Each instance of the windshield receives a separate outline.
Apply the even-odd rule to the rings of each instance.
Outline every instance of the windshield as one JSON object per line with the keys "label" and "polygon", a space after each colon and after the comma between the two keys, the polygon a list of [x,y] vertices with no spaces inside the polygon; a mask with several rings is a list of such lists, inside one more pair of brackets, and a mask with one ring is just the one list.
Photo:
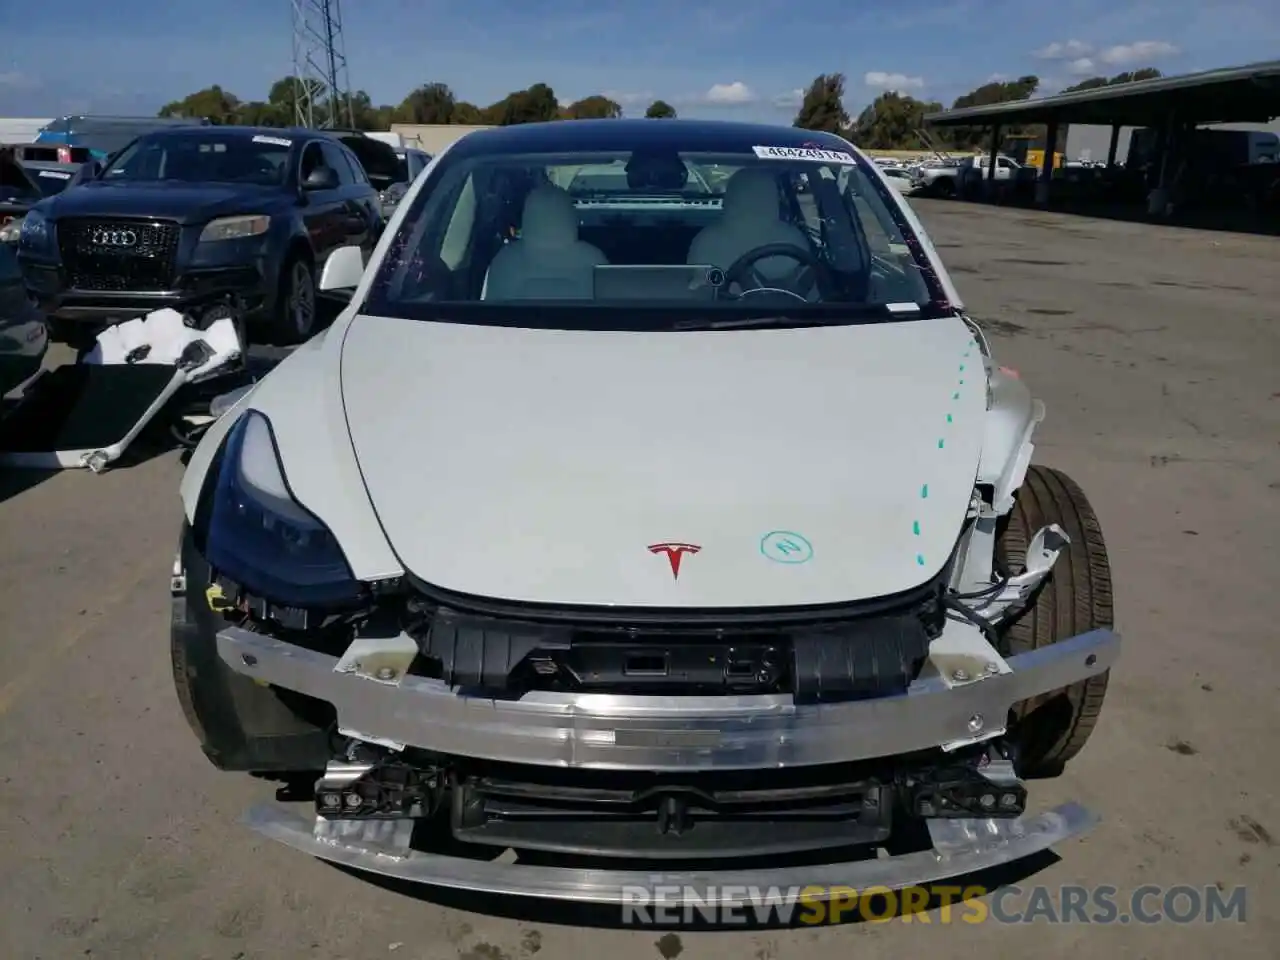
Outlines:
{"label": "windshield", "polygon": [[457,322],[598,328],[728,326],[751,317],[777,317],[797,323],[903,319],[946,308],[945,297],[899,205],[861,157],[846,150],[755,148],[754,153],[670,152],[557,153],[444,156],[408,212],[378,272],[363,312]]}
{"label": "windshield", "polygon": [[284,183],[291,147],[290,139],[274,136],[218,133],[214,127],[208,133],[154,134],[139,139],[115,157],[100,179],[110,182],[157,182],[161,181],[218,182],[274,186]]}

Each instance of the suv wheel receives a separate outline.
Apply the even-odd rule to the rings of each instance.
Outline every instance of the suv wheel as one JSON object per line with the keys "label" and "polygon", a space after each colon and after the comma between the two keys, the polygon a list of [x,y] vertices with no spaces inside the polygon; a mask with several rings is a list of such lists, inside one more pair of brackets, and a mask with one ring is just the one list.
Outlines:
{"label": "suv wheel", "polygon": [[295,256],[287,264],[282,274],[272,330],[274,344],[282,346],[300,344],[309,339],[316,327],[317,301],[315,274],[310,262],[303,256]]}

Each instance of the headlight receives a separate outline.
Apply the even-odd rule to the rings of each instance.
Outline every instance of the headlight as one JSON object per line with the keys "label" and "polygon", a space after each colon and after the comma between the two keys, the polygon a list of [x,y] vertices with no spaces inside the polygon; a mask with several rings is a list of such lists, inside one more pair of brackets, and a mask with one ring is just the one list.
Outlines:
{"label": "headlight", "polygon": [[270,217],[263,215],[250,215],[248,216],[237,216],[215,219],[205,226],[199,238],[199,242],[240,239],[263,235],[270,227]]}
{"label": "headlight", "polygon": [[50,239],[50,225],[46,218],[38,212],[31,210],[22,218],[19,236],[20,246],[39,246],[47,244]]}
{"label": "headlight", "polygon": [[355,579],[337,541],[327,527],[295,500],[288,487],[269,420],[257,411],[247,411],[230,431],[216,482],[206,541],[206,558],[212,567],[256,596],[282,605],[311,608],[340,608],[360,599],[364,587]]}
{"label": "headlight", "polygon": [[9,244],[14,244],[18,242],[21,234],[23,219],[19,217],[11,220],[0,227],[0,243]]}

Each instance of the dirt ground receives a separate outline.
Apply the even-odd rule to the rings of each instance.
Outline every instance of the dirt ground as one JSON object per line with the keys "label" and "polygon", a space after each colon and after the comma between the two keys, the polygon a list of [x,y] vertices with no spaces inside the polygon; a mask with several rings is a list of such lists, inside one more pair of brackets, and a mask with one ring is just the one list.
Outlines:
{"label": "dirt ground", "polygon": [[1070,471],[1091,495],[1110,545],[1125,652],[1113,678],[1099,732],[1063,777],[1033,785],[1036,806],[1077,798],[1102,814],[1103,824],[1018,885],[1110,885],[1122,900],[1144,884],[1249,887],[1245,922],[1044,926],[911,921],[772,931],[673,932],[584,927],[552,909],[498,917],[446,892],[414,899],[257,838],[235,822],[248,803],[271,798],[271,784],[214,771],[201,755],[174,698],[167,652],[167,577],[178,527],[178,457],[172,453],[115,473],[4,477],[0,509],[0,814],[0,956],[7,958],[272,958],[519,960],[548,958],[818,960],[841,957],[1275,957],[1280,921],[1267,893],[1280,865],[1280,804],[1273,737],[1280,724],[1280,601],[1275,554],[1280,530],[1280,241],[921,200],[919,207],[974,315],[985,323],[999,358],[1021,372],[1048,406],[1036,460]]}

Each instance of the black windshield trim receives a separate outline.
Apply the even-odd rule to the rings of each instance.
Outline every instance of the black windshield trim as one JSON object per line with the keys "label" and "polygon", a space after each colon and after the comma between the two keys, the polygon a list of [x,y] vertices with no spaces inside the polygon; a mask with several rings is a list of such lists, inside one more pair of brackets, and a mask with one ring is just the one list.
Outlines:
{"label": "black windshield trim", "polygon": [[[809,304],[799,309],[783,311],[776,305],[727,310],[722,306],[709,309],[686,303],[633,305],[629,304],[566,301],[558,303],[388,301],[372,296],[359,307],[359,314],[386,318],[465,325],[570,331],[676,333],[706,332],[732,333],[750,330],[829,326],[865,325],[949,318],[958,314],[953,306],[932,303],[910,312],[899,312],[882,305],[862,305],[838,302]],[[778,317],[778,324],[765,327],[699,327],[691,324]]]}

